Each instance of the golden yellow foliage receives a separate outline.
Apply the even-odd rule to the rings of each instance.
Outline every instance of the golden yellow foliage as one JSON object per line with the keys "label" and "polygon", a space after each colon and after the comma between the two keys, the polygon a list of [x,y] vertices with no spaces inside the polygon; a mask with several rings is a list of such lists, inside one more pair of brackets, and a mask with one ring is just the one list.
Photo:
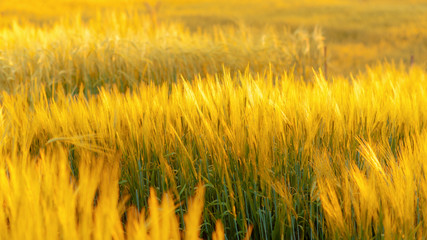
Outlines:
{"label": "golden yellow foliage", "polygon": [[[102,89],[95,95],[82,93],[72,96],[57,87],[54,98],[47,98],[43,85],[38,83],[12,94],[3,93],[1,121],[1,153],[13,159],[3,161],[3,188],[16,195],[3,195],[10,207],[2,221],[25,221],[12,214],[23,213],[14,209],[14,203],[22,202],[26,210],[39,217],[38,224],[42,223],[46,214],[51,218],[60,219],[52,228],[72,228],[79,237],[89,236],[150,236],[154,238],[174,238],[181,235],[177,227],[185,223],[185,238],[200,237],[200,226],[214,220],[228,216],[245,232],[250,232],[253,225],[256,236],[286,236],[299,233],[292,230],[292,222],[300,218],[309,219],[310,225],[305,225],[312,233],[343,237],[351,236],[366,237],[385,233],[389,237],[419,235],[425,213],[423,158],[427,115],[424,109],[427,104],[425,71],[415,67],[408,71],[391,66],[380,66],[352,79],[338,78],[328,81],[319,73],[311,82],[301,82],[286,74],[278,78],[271,74],[254,76],[248,73],[232,76],[226,71],[220,76],[210,76],[189,81],[183,80],[171,85],[144,84],[122,94],[117,88]],[[49,181],[48,198],[57,198],[57,186],[66,191],[61,198],[69,199],[71,205],[59,214],[44,199],[40,193],[23,189],[41,189],[27,184],[41,184],[37,178]],[[255,223],[239,219],[249,219],[263,208],[281,216],[272,233],[262,232],[263,220]],[[194,199],[184,197],[186,184],[196,185],[201,180],[206,182],[207,190],[200,190]],[[189,215],[177,220],[173,199],[189,202]],[[154,190],[144,192],[144,187],[161,186],[164,191],[170,189],[171,193],[164,195],[161,205],[156,200]],[[139,213],[133,207],[126,211],[123,207],[124,196],[129,196],[131,203],[138,207],[149,206],[148,212]],[[119,227],[124,211],[133,222],[127,223],[128,232]],[[38,199],[35,204],[48,206],[37,210],[20,198]],[[53,230],[41,225],[34,225],[40,236]],[[48,155],[38,152],[57,147],[65,149]],[[226,230],[219,225],[214,236],[219,239]],[[37,174],[32,171],[44,165],[51,170]],[[253,200],[248,198],[256,183],[259,187]],[[203,191],[207,191],[208,207],[203,207]],[[107,171],[96,162],[114,164]],[[312,209],[304,214],[298,213],[298,208]],[[142,197],[147,197],[150,193],[147,205],[142,204]],[[316,231],[321,222],[325,221],[321,233]],[[59,169],[72,169],[72,176]],[[118,195],[119,185],[125,195]],[[185,210],[179,206],[180,217]],[[234,223],[226,220],[228,227]],[[120,162],[120,177],[117,166]],[[92,204],[97,197],[97,206]],[[97,214],[103,217],[92,219]]]}
{"label": "golden yellow foliage", "polygon": [[[175,212],[175,206],[170,194],[164,194],[161,204],[159,205],[154,189],[151,189],[151,195],[149,199],[148,218],[146,219],[144,212],[139,212],[134,206],[126,207],[125,203],[128,197],[119,197],[117,159],[110,157],[95,158],[90,152],[82,152],[77,179],[70,174],[69,161],[64,148],[50,150],[34,158],[11,157],[6,155],[1,155],[0,170],[0,186],[1,190],[0,199],[3,205],[0,209],[1,239],[148,239],[181,239],[181,230]],[[204,187],[200,185],[192,202],[186,217],[185,239],[199,239],[199,228],[204,199]],[[218,221],[215,236],[224,239],[222,224]],[[126,228],[123,228],[122,218],[125,211],[127,216],[126,223]]]}
{"label": "golden yellow foliage", "polygon": [[[422,0],[403,2],[392,0],[350,1],[328,0],[317,1],[239,0],[225,1],[167,0],[163,2],[134,0],[22,1],[0,1],[0,90],[0,150],[0,239],[197,239],[201,238],[226,239],[304,239],[346,238],[367,239],[426,238],[427,218],[427,91],[424,50],[427,9]],[[408,61],[400,66],[384,63],[344,78],[336,75],[382,58]]]}

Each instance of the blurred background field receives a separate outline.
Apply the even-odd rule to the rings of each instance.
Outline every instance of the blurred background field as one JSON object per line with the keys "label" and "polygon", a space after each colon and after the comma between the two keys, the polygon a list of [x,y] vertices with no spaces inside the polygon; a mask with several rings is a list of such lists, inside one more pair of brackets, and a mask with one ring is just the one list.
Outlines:
{"label": "blurred background field", "polygon": [[[273,27],[280,30],[286,28],[292,31],[302,27],[309,31],[317,27],[322,29],[328,49],[328,60],[331,73],[340,74],[347,74],[351,71],[358,71],[368,64],[374,64],[379,61],[390,60],[409,62],[413,55],[415,63],[426,66],[426,55],[421,53],[426,51],[427,34],[425,30],[427,26],[427,2],[420,0],[407,1],[379,0],[368,0],[348,1],[344,0],[328,1],[299,1],[291,0],[287,1],[269,0],[261,1],[257,0],[245,1],[232,0],[228,1],[180,1],[166,0],[161,2],[156,14],[159,21],[174,22],[178,21],[182,23],[192,31],[209,28],[213,25],[226,26],[237,26],[243,23],[248,26],[256,28]],[[130,0],[126,1],[100,1],[96,0],[80,1],[25,1],[10,0],[0,2],[1,25],[8,24],[11,19],[26,20],[37,23],[48,22],[79,12],[86,18],[94,16],[98,10],[102,11],[121,10],[127,11],[131,10],[143,13],[147,12],[146,2],[155,7],[157,1]]]}

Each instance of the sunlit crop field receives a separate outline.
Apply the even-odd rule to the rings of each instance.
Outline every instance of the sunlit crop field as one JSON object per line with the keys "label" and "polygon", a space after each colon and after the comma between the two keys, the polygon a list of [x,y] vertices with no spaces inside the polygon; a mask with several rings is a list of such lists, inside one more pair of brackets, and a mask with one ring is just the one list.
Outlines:
{"label": "sunlit crop field", "polygon": [[[87,1],[10,1],[0,2],[0,239],[317,239],[423,239],[427,237],[427,81],[425,55],[427,34],[422,30],[426,23],[427,5],[421,0],[403,4],[396,1],[288,1],[171,1],[160,2],[91,0]],[[376,19],[380,22],[375,29],[365,25]],[[376,41],[380,33],[388,36],[388,40]],[[338,18],[347,28],[335,25]],[[364,19],[358,26],[355,22],[360,16]],[[406,21],[405,29],[398,20]],[[254,8],[260,12],[254,17]]]}

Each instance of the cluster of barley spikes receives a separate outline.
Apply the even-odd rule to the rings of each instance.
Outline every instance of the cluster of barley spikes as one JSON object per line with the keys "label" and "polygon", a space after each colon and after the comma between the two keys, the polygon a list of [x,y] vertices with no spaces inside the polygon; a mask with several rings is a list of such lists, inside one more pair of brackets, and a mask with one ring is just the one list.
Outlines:
{"label": "cluster of barley spikes", "polygon": [[[64,21],[50,26],[14,25],[0,31],[0,80],[2,85],[0,119],[0,239],[196,239],[200,237],[210,239],[261,239],[422,238],[427,235],[427,73],[415,66],[410,70],[384,64],[352,78],[333,78],[326,80],[321,73],[310,75],[309,81],[301,81],[301,65],[310,68],[318,62],[322,42],[319,34],[294,33],[265,30],[260,36],[255,29],[231,28],[214,28],[205,32],[190,32],[180,25],[166,24],[153,28],[139,16],[110,15],[109,24],[99,25],[95,21],[71,23]],[[155,198],[163,195],[161,203]]]}
{"label": "cluster of barley spikes", "polygon": [[217,26],[193,32],[181,24],[174,22],[154,25],[151,19],[136,12],[123,12],[101,13],[85,22],[80,15],[70,19],[66,18],[53,24],[42,26],[28,22],[20,25],[15,21],[10,27],[0,29],[0,87],[4,90],[13,91],[17,85],[35,80],[45,83],[47,86],[60,85],[68,92],[72,92],[82,85],[93,93],[100,87],[116,85],[122,92],[140,83],[174,83],[182,76],[188,80],[199,74],[215,74],[223,72],[224,65],[234,72],[248,69],[254,72],[261,72],[269,68],[276,73],[281,73],[285,70],[291,71],[300,78],[307,78],[311,72],[311,67],[319,67],[322,63],[323,39],[321,31],[317,28],[310,32],[302,29],[292,32],[288,29],[276,29],[269,27],[261,29],[249,27],[242,23],[231,26]]}

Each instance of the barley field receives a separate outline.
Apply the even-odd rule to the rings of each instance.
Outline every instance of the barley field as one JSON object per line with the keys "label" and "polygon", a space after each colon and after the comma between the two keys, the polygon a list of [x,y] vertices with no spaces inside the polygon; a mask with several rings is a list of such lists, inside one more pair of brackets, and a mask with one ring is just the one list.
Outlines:
{"label": "barley field", "polygon": [[427,2],[420,0],[407,1],[381,0],[352,1],[342,0],[303,1],[255,0],[166,0],[161,2],[134,0],[63,0],[29,1],[8,0],[0,3],[0,239],[216,239],[427,239],[427,31]]}

